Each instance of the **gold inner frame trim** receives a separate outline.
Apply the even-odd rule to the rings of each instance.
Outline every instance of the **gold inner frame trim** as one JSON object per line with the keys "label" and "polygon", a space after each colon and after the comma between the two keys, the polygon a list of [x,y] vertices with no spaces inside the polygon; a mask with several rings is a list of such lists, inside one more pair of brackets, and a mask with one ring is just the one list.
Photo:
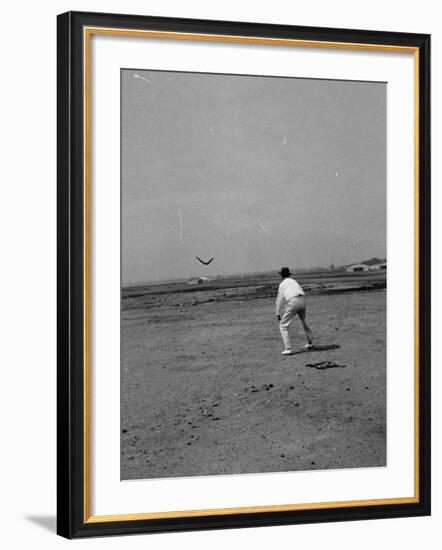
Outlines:
{"label": "gold inner frame trim", "polygon": [[[405,504],[419,503],[419,309],[419,126],[419,49],[415,47],[373,44],[319,41],[195,33],[185,33],[99,27],[83,27],[83,55],[84,147],[84,275],[84,424],[83,428],[84,440],[84,496],[83,501],[84,523],[102,523],[109,522],[225,515],[308,510]],[[90,429],[91,424],[90,355],[90,230],[90,168],[91,164],[90,135],[90,110],[91,106],[90,87],[91,74],[90,55],[90,41],[93,34],[102,35],[144,38],[186,40],[264,45],[351,50],[399,53],[412,53],[414,62],[414,495],[409,497],[275,505],[176,511],[120,514],[95,516],[91,514]]]}
{"label": "gold inner frame trim", "polygon": [[414,497],[399,498],[364,500],[296,504],[243,507],[226,508],[218,509],[197,510],[145,513],[114,515],[90,516],[85,523],[97,523],[115,521],[125,521],[149,519],[165,519],[170,518],[193,517],[240,514],[271,512],[294,511],[323,509],[336,508],[342,508],[350,506],[388,505],[418,502]]}

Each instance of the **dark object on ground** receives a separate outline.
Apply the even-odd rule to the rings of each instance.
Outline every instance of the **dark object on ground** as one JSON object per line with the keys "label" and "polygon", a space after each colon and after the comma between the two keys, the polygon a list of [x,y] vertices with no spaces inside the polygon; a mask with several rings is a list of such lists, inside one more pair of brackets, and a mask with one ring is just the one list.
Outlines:
{"label": "dark object on ground", "polygon": [[315,369],[322,370],[332,368],[346,368],[346,365],[340,365],[332,361],[323,361],[316,363],[306,364],[306,367],[313,368],[317,368]]}

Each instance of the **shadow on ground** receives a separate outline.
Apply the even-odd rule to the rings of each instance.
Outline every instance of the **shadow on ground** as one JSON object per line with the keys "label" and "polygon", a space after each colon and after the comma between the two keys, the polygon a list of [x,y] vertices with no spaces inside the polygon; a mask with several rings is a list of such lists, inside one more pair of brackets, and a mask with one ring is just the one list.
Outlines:
{"label": "shadow on ground", "polygon": [[315,345],[311,348],[301,350],[293,352],[292,355],[302,354],[303,353],[307,353],[320,352],[333,350],[340,349],[340,346],[336,344],[331,344],[329,345],[317,346]]}
{"label": "shadow on ground", "polygon": [[41,527],[50,532],[55,533],[56,531],[56,516],[25,516],[25,519]]}

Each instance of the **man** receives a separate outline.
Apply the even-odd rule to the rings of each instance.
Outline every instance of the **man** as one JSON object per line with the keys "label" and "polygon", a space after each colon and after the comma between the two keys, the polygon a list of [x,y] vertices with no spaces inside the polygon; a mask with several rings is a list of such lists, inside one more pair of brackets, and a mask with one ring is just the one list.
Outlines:
{"label": "man", "polygon": [[[292,278],[290,277],[291,273],[288,267],[284,267],[278,272],[283,277],[278,289],[278,293],[276,301],[276,313],[279,323],[279,327],[285,348],[281,353],[283,355],[291,355],[292,353],[288,328],[297,314],[302,323],[307,340],[305,348],[309,349],[313,348],[313,335],[305,320],[306,312],[306,301],[304,292],[300,285]],[[282,305],[285,305],[284,311],[282,313]]]}

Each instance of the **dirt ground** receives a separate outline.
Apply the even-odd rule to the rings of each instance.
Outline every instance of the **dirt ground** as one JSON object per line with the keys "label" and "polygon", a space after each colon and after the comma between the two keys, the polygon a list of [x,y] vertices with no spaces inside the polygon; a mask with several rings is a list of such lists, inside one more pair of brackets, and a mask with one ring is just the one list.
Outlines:
{"label": "dirt ground", "polygon": [[[131,479],[386,466],[386,294],[384,290],[308,296],[307,320],[314,334],[318,350],[303,352],[305,341],[300,322],[296,320],[291,327],[292,347],[300,352],[290,356],[281,356],[282,344],[274,311],[274,297],[251,297],[234,290],[206,291],[134,297],[122,314],[121,431],[121,479]],[[330,360],[342,366],[320,370],[306,365]]]}

